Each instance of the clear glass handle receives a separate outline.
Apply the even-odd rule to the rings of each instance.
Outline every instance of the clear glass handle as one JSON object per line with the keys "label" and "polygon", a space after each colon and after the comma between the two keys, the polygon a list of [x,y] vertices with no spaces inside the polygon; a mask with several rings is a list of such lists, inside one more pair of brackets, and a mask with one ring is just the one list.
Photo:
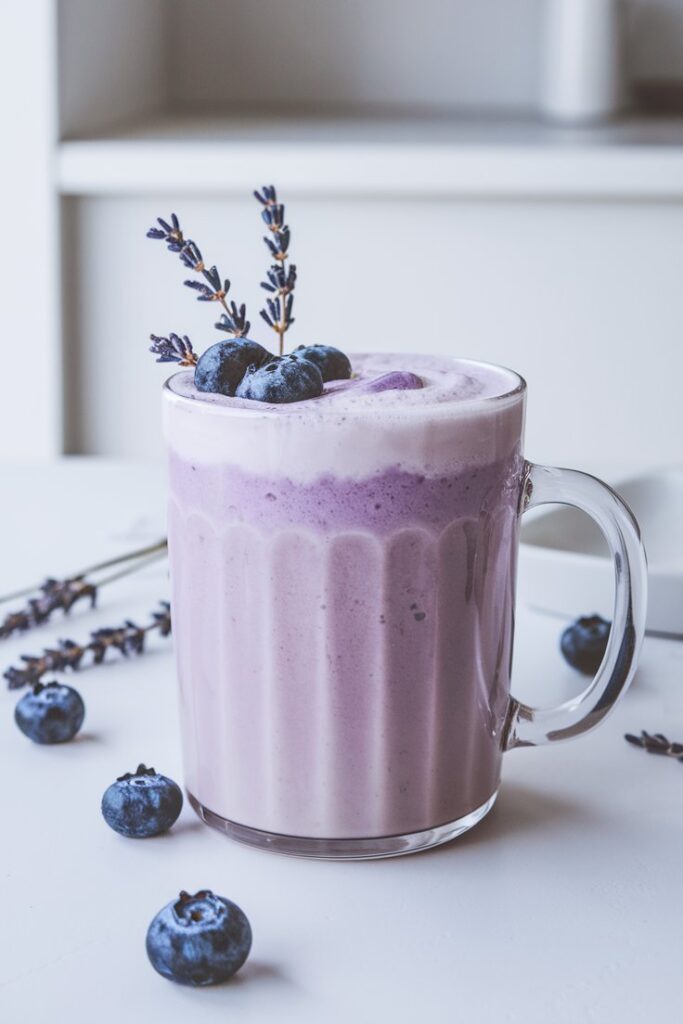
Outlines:
{"label": "clear glass handle", "polygon": [[630,510],[612,489],[594,477],[577,471],[539,466],[526,463],[521,503],[522,512],[543,504],[556,503],[574,506],[590,515],[603,531],[613,559],[615,576],[615,594],[613,620],[606,652],[599,670],[589,685],[578,697],[553,708],[532,708],[511,697],[503,749],[538,745],[574,737],[597,726],[610,711],[633,677],[644,633],[647,595],[647,574],[645,553],[640,537],[638,525]]}

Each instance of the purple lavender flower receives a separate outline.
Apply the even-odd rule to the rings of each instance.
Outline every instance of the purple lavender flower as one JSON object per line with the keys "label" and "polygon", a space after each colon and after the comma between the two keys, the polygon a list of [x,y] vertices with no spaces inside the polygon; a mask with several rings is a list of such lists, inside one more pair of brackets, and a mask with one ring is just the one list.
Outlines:
{"label": "purple lavender flower", "polygon": [[172,332],[168,337],[149,335],[152,342],[149,350],[158,356],[156,361],[160,363],[177,362],[180,366],[191,367],[197,364],[197,356],[193,349],[191,341],[187,335],[182,337]]}

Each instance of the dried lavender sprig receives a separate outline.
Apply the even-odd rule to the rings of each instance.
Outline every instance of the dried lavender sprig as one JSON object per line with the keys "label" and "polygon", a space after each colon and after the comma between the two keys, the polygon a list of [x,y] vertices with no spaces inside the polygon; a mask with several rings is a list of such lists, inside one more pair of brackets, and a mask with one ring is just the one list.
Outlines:
{"label": "dried lavender sprig", "polygon": [[104,585],[117,581],[141,570],[152,564],[156,563],[162,556],[163,551],[140,560],[134,564],[125,567],[97,581],[96,586],[98,591]]}
{"label": "dried lavender sprig", "polygon": [[208,270],[204,269],[202,273],[208,285],[197,281],[187,280],[184,282],[185,286],[199,293],[196,300],[203,302],[210,301],[218,301],[225,305],[224,301],[231,285],[229,279],[221,280],[218,270],[214,265]]}
{"label": "dried lavender sprig", "polygon": [[628,742],[645,750],[649,753],[672,757],[683,763],[683,743],[671,742],[662,734],[648,734],[644,729],[638,737],[632,734],[625,734],[625,738]]}
{"label": "dried lavender sprig", "polygon": [[266,300],[266,306],[260,310],[260,317],[278,334],[279,354],[282,355],[284,350],[284,335],[296,319],[292,317],[293,301],[293,292],[296,282],[296,267],[292,264],[288,269],[286,263],[289,257],[288,250],[291,236],[289,227],[285,223],[285,206],[278,201],[275,186],[269,184],[253,194],[262,207],[261,215],[270,232],[270,237],[265,237],[264,241],[275,261],[267,272],[268,282],[261,282],[261,287],[277,297]]}
{"label": "dried lavender sprig", "polygon": [[[130,561],[148,556],[155,553],[165,553],[167,546],[166,537],[152,544],[90,565],[81,570],[66,577],[62,582],[82,580],[96,572]],[[0,604],[40,591],[44,584],[38,583],[0,597]]]}
{"label": "dried lavender sprig", "polygon": [[[152,226],[147,233],[148,238],[163,240],[170,251],[177,254],[185,267],[202,275],[207,283],[185,280],[184,285],[197,293],[197,300],[203,302],[218,301],[225,309],[224,324],[221,328],[238,337],[243,337],[250,326],[243,315],[241,325],[232,315],[226,299],[231,286],[230,280],[222,277],[215,265],[208,267],[199,248],[193,240],[185,237],[176,214],[171,214],[170,223],[162,218],[157,218],[158,227]],[[177,361],[171,358],[162,361]],[[231,306],[236,308],[234,301]]]}
{"label": "dried lavender sprig", "polygon": [[251,325],[246,318],[246,306],[243,304],[238,308],[235,302],[231,302],[229,312],[221,315],[221,320],[215,324],[216,328],[238,337],[245,337],[249,330]]}
{"label": "dried lavender sprig", "polygon": [[167,539],[164,537],[153,543],[118,556],[114,556],[110,558],[91,565],[82,570],[77,574],[71,576],[70,579],[83,579],[86,577],[105,569],[113,567],[132,560],[144,558],[151,555],[156,555],[160,556],[166,553],[168,546]]}
{"label": "dried lavender sprig", "polygon": [[296,281],[297,273],[295,265],[291,265],[288,271],[280,264],[274,264],[267,272],[268,282],[261,282],[261,287],[265,290],[271,293],[286,294],[293,291]]}
{"label": "dried lavender sprig", "polygon": [[67,616],[79,600],[89,600],[91,609],[96,606],[101,587],[140,570],[150,564],[157,561],[159,557],[158,553],[93,583],[81,580],[60,580],[49,579],[45,581],[38,596],[29,599],[25,607],[9,613],[0,624],[0,640],[9,638],[16,633],[24,633],[47,622],[56,611],[61,610]]}
{"label": "dried lavender sprig", "polygon": [[95,606],[97,598],[97,588],[92,584],[79,580],[58,580],[49,578],[41,585],[39,595],[28,600],[25,607],[9,613],[0,624],[0,639],[7,639],[15,633],[25,632],[34,627],[45,623],[57,609],[62,609],[66,615],[79,600],[89,599],[91,608]]}
{"label": "dried lavender sprig", "polygon": [[201,252],[194,241],[188,240],[180,251],[180,260],[186,268],[193,270],[197,272],[204,273],[206,268]]}
{"label": "dried lavender sprig", "polygon": [[[75,576],[60,580],[48,578],[37,588],[28,589],[17,596],[37,591],[36,595],[28,600],[25,607],[9,613],[0,624],[0,639],[5,639],[16,633],[23,633],[48,621],[54,611],[61,610],[67,615],[78,601],[86,599],[90,601],[90,608],[95,607],[102,586],[135,572],[156,561],[166,553],[166,540],[114,559],[110,559]],[[133,564],[115,573],[95,581],[85,578],[92,573],[117,564],[124,564],[133,560]]]}
{"label": "dried lavender sprig", "polygon": [[168,250],[177,253],[181,252],[185,244],[185,240],[176,215],[172,212],[171,217],[171,225],[162,218],[157,218],[158,228],[153,226],[147,231],[147,237],[153,239],[164,240],[167,244]]}
{"label": "dried lavender sprig", "polygon": [[148,350],[158,356],[156,362],[161,363],[175,362],[184,367],[191,367],[196,365],[198,358],[187,335],[181,337],[171,331],[168,337],[151,334],[150,339],[152,343]]}
{"label": "dried lavender sprig", "polygon": [[89,656],[90,664],[97,665],[102,663],[108,650],[114,650],[126,657],[143,653],[147,634],[156,629],[163,638],[171,634],[171,616],[169,601],[160,601],[160,608],[152,613],[152,622],[142,628],[128,619],[120,626],[115,628],[105,627],[92,631],[88,643],[78,644],[71,640],[59,640],[57,648],[46,648],[40,656],[21,655],[24,668],[10,667],[3,674],[9,689],[16,689],[39,682],[46,673],[56,671],[79,670],[83,659]]}

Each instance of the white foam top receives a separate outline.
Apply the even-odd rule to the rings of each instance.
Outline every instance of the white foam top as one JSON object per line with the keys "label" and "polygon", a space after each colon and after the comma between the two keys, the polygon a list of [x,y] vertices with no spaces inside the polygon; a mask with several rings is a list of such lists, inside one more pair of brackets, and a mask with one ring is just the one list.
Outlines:
{"label": "white foam top", "polygon": [[[176,395],[201,401],[218,409],[243,410],[261,414],[321,416],[338,415],[348,411],[376,414],[394,410],[398,413],[411,408],[495,398],[515,390],[521,382],[519,376],[512,371],[490,364],[426,355],[401,355],[381,353],[353,355],[353,380],[332,382],[326,385],[322,397],[294,403],[271,404],[198,391],[194,386],[192,370],[171,377],[170,388]],[[382,375],[401,370],[419,376],[424,386],[420,389],[370,391],[367,385]]]}
{"label": "white foam top", "polygon": [[[328,471],[340,476],[362,478],[397,464],[408,471],[434,475],[447,472],[464,463],[485,462],[507,455],[519,439],[523,422],[524,382],[515,372],[484,363],[426,355],[371,354],[352,356],[353,380],[326,384],[323,396],[301,402],[275,405],[200,392],[194,387],[192,370],[174,375],[165,387],[165,431],[168,444],[177,455],[189,461],[231,464],[264,475],[285,475],[291,479],[308,480]],[[371,383],[383,375],[400,371],[418,375],[423,387],[373,392]]]}

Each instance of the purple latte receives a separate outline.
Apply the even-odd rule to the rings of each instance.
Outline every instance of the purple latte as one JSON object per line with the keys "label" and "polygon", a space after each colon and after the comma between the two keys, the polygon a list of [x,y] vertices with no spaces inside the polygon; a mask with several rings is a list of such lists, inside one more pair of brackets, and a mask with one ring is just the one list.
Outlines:
{"label": "purple latte", "polygon": [[486,804],[497,791],[501,757],[501,734],[508,702],[524,401],[523,387],[517,375],[488,365],[436,357],[375,355],[353,357],[354,380],[327,384],[322,397],[281,407],[196,392],[189,372],[174,376],[165,389],[165,426],[170,455],[170,544],[175,639],[180,683],[186,785],[204,808],[226,820],[269,832],[313,838],[366,838],[413,833],[458,820]]}

